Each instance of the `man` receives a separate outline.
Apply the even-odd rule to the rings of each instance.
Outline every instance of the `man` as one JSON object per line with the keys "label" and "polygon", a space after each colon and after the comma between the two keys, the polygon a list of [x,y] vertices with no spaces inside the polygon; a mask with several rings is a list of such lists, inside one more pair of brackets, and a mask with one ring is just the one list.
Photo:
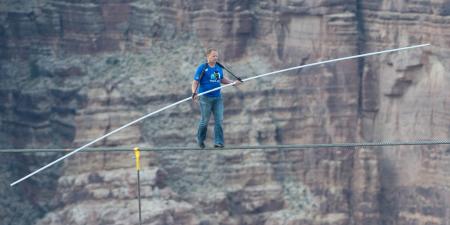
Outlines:
{"label": "man", "polygon": [[[223,100],[219,89],[199,97],[199,102],[201,114],[201,118],[198,126],[197,137],[197,142],[200,148],[205,148],[204,142],[206,138],[208,123],[211,113],[213,113],[215,122],[214,131],[214,148],[224,148],[224,141],[222,125],[223,119],[223,113],[224,109],[223,104]],[[197,94],[219,87],[221,83],[224,84],[230,84],[236,82],[224,77],[223,74],[222,68],[216,63],[218,59],[218,53],[217,49],[208,49],[206,52],[207,63],[201,65],[197,68],[192,85],[192,94],[193,100],[198,100]],[[236,84],[240,83],[238,80]]]}

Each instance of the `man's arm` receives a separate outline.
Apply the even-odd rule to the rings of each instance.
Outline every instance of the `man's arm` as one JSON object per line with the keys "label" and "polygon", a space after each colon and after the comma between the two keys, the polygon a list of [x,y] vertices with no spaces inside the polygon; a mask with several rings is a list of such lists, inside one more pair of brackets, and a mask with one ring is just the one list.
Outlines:
{"label": "man's arm", "polygon": [[199,85],[199,82],[195,80],[193,80],[191,90],[192,90],[192,94],[196,93]]}
{"label": "man's arm", "polygon": [[191,96],[193,101],[196,101],[198,98],[197,94],[197,90],[199,85],[199,82],[195,80],[192,83],[191,89],[192,91],[192,96]]}
{"label": "man's arm", "polygon": [[230,84],[236,82],[235,85],[237,85],[241,83],[241,82],[237,80],[235,81],[229,79],[225,77],[223,77],[223,79],[221,81],[222,84]]}

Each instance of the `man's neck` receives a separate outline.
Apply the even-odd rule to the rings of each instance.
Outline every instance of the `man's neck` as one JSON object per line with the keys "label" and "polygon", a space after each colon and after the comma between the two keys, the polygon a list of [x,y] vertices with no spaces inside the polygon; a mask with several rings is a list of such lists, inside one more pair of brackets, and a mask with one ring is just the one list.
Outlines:
{"label": "man's neck", "polygon": [[210,67],[214,67],[216,63],[214,62],[208,62],[208,64]]}

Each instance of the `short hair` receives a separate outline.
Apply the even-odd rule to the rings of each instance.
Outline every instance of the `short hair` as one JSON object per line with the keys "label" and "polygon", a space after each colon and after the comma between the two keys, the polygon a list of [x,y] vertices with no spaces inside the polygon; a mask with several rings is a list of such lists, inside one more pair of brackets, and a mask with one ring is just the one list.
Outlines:
{"label": "short hair", "polygon": [[212,54],[210,53],[214,51],[218,52],[219,51],[215,48],[208,48],[205,53],[206,57],[207,56],[210,54]]}

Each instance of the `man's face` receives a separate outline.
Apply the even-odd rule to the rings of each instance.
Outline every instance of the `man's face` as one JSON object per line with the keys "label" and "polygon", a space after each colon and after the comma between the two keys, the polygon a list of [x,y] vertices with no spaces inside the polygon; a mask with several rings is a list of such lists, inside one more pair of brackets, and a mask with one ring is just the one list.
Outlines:
{"label": "man's face", "polygon": [[212,63],[216,63],[218,59],[218,52],[216,51],[211,51],[209,55],[207,57],[208,62]]}

